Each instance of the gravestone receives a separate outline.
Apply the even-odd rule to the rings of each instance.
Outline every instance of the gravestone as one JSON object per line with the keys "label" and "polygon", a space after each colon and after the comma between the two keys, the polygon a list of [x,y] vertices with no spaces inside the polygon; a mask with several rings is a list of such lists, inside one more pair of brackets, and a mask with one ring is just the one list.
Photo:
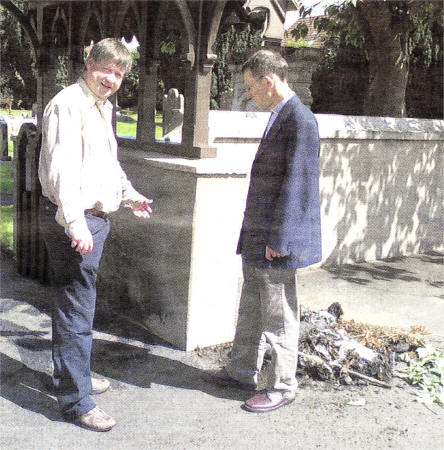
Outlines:
{"label": "gravestone", "polygon": [[12,159],[11,158],[8,154],[8,125],[6,121],[5,121],[3,117],[0,117],[0,160],[3,161],[9,161]]}
{"label": "gravestone", "polygon": [[182,129],[184,110],[184,97],[176,88],[172,88],[168,91],[168,95],[165,95],[163,101],[163,137],[165,141],[175,142],[180,143],[182,139]]}

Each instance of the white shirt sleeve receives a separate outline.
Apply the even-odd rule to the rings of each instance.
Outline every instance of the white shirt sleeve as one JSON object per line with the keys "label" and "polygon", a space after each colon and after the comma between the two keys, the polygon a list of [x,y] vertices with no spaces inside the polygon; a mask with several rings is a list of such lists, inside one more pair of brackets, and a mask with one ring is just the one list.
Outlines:
{"label": "white shirt sleeve", "polygon": [[74,233],[77,228],[87,227],[84,215],[84,210],[81,200],[81,176],[83,152],[82,137],[82,117],[79,109],[65,104],[56,104],[46,109],[43,120],[43,144],[41,158],[41,168],[40,173],[44,194],[57,203],[58,209],[56,220],[61,224],[66,227],[69,232]]}

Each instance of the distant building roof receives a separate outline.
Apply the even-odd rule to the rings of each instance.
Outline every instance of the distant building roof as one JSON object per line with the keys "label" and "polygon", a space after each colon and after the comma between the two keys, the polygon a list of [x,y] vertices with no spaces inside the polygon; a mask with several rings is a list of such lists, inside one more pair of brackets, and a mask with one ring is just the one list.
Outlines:
{"label": "distant building roof", "polygon": [[300,23],[305,23],[308,29],[308,32],[306,36],[303,40],[307,42],[310,47],[316,47],[318,48],[323,46],[323,40],[325,35],[323,32],[319,32],[315,29],[314,25],[314,21],[316,17],[307,17],[305,18],[301,18],[296,21],[287,31],[286,35],[282,41],[282,46],[286,46],[288,41],[290,41],[293,39],[291,35],[292,30],[296,28]]}

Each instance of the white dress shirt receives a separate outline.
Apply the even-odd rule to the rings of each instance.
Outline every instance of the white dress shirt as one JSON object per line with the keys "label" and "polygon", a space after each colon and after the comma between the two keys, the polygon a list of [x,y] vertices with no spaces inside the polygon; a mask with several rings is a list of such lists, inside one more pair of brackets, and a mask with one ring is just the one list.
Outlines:
{"label": "white dress shirt", "polygon": [[117,210],[122,203],[131,206],[147,199],[136,191],[128,180],[117,159],[117,143],[111,123],[112,113],[112,105],[108,100],[104,102],[94,95],[81,77],[78,82],[62,90],[47,105],[44,112],[42,124],[42,145],[39,164],[39,177],[42,187],[43,195],[58,206],[56,221],[72,233],[86,226],[84,210],[92,208],[108,213]]}
{"label": "white dress shirt", "polygon": [[278,115],[281,110],[294,94],[294,91],[290,90],[291,91],[288,91],[284,97],[275,107],[271,109],[271,113],[264,133],[264,137],[267,135]]}

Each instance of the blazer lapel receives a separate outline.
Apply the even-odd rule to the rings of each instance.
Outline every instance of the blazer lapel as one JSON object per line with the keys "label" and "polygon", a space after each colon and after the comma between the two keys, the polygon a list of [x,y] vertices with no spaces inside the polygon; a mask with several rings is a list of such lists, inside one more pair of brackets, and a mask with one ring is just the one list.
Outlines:
{"label": "blazer lapel", "polygon": [[293,102],[296,97],[297,96],[293,95],[284,106],[278,114],[276,118],[268,132],[266,136],[263,137],[259,146],[256,154],[255,159],[256,160],[258,156],[262,153],[266,143],[269,141],[273,141],[275,137],[278,133],[282,122],[287,115],[289,107],[291,102]]}

